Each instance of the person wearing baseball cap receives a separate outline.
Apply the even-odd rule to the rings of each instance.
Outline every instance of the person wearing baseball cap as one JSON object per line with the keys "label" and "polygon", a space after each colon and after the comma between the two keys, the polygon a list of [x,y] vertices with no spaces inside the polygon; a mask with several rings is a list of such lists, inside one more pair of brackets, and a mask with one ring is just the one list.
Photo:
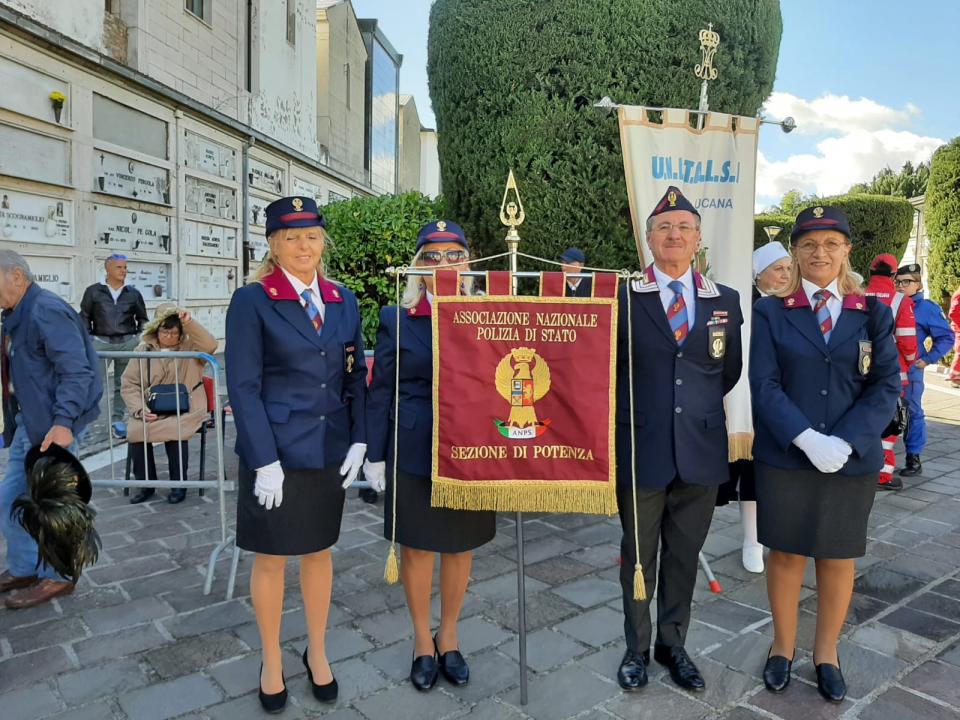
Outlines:
{"label": "person wearing baseball cap", "polygon": [[359,303],[351,290],[327,278],[322,257],[328,245],[325,222],[313,198],[294,195],[273,202],[265,208],[268,251],[252,282],[234,292],[226,317],[227,385],[236,423],[239,476],[236,546],[256,553],[251,576],[251,595],[262,645],[262,665],[259,677],[259,701],[267,712],[279,712],[287,702],[280,643],[286,557],[300,556],[300,577],[309,641],[302,658],[314,697],[322,702],[335,702],[339,688],[326,655],[324,642],[333,578],[331,548],[339,537],[346,488],[357,478],[366,449],[365,398],[367,380]]}
{"label": "person wearing baseball cap", "polygon": [[951,349],[955,340],[955,334],[940,305],[924,297],[921,266],[915,262],[901,266],[897,271],[895,279],[897,290],[913,302],[914,310],[918,356],[907,372],[906,399],[908,418],[904,439],[906,454],[906,465],[900,472],[901,477],[912,477],[923,474],[920,456],[927,443],[925,417],[922,406],[922,397],[924,389],[924,369],[929,365],[936,365]]}
{"label": "person wearing baseball cap", "polygon": [[866,297],[850,270],[851,234],[848,219],[838,207],[814,206],[799,213],[790,237],[794,261],[789,284],[777,295],[759,299],[754,306],[749,373],[755,423],[754,455],[758,504],[758,540],[771,550],[767,562],[767,583],[775,635],[762,676],[769,692],[782,693],[789,685],[797,640],[798,602],[808,559],[814,557],[819,598],[813,656],[819,693],[829,702],[842,703],[846,693],[837,647],[853,591],[856,558],[865,555],[868,517],[874,501],[877,476],[884,462],[880,435],[893,415],[901,388],[892,314],[880,301]]}

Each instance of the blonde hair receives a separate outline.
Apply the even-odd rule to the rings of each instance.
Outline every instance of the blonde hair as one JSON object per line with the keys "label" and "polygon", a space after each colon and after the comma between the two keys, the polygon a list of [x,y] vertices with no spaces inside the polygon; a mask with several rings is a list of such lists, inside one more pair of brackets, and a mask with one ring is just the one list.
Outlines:
{"label": "blonde hair", "polygon": [[[864,290],[859,281],[853,272],[849,259],[849,252],[842,260],[840,271],[837,277],[839,291],[841,296],[854,295],[864,295]],[[800,273],[800,266],[795,243],[791,248],[791,256],[792,260],[790,280],[785,288],[774,294],[778,297],[787,297],[797,292],[802,286],[802,277]],[[847,246],[851,245],[848,240]]]}
{"label": "blonde hair", "polygon": [[[267,238],[270,247],[260,264],[250,277],[249,282],[257,282],[270,275],[280,266],[273,253],[273,243],[285,238],[289,228],[281,228],[270,234]],[[323,255],[328,247],[330,242],[330,238],[322,227],[317,226],[317,229],[320,233],[324,249],[320,257],[316,270],[319,278],[326,278]]]}
{"label": "blonde hair", "polygon": [[[406,309],[414,308],[418,305],[425,291],[424,276],[408,274],[401,297],[400,306]],[[473,276],[461,277],[461,291],[463,295],[477,295]],[[415,267],[421,258],[423,251],[423,247],[415,254],[408,267]],[[465,250],[468,260],[469,258],[469,250]]]}

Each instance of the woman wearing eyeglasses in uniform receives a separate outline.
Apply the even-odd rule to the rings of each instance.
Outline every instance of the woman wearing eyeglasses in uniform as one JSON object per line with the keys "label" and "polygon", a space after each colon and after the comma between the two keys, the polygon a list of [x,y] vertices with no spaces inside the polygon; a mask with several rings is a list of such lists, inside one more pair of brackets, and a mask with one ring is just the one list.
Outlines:
{"label": "woman wearing eyeglasses in uniform", "polygon": [[[372,383],[367,394],[367,427],[368,453],[363,472],[377,491],[386,488],[384,537],[393,539],[394,519],[391,510],[396,489],[396,542],[401,545],[401,576],[414,628],[414,649],[410,680],[417,689],[425,692],[434,686],[440,673],[453,685],[465,685],[469,679],[469,668],[459,649],[457,626],[469,579],[473,550],[491,540],[495,534],[495,512],[465,511],[431,507],[432,390],[433,384],[431,313],[433,294],[433,277],[410,275],[400,304],[399,323],[399,359],[397,355],[398,314],[396,305],[381,309]],[[451,221],[436,221],[421,228],[412,265],[418,268],[434,268],[465,263],[470,256],[462,229]],[[431,626],[431,600],[435,552],[441,554],[440,577],[441,613],[439,630],[434,637]],[[399,408],[394,407],[397,362],[399,362]],[[397,424],[396,463],[397,478],[393,479],[394,455],[394,420]],[[472,295],[472,278],[464,278],[462,293]]]}
{"label": "woman wearing eyeglasses in uniform", "polygon": [[899,368],[891,314],[884,305],[866,296],[850,269],[850,232],[847,218],[840,210],[827,206],[807,209],[798,214],[791,236],[794,261],[789,285],[775,296],[759,299],[754,306],[749,372],[756,429],[753,452],[755,461],[759,541],[771,549],[767,565],[768,592],[775,634],[762,677],[770,692],[782,692],[789,684],[796,643],[800,591],[808,557],[815,559],[818,600],[813,660],[820,694],[830,702],[841,703],[847,691],[836,647],[853,592],[855,559],[865,554],[867,527],[877,476],[883,464],[881,434],[893,414],[900,390]]}

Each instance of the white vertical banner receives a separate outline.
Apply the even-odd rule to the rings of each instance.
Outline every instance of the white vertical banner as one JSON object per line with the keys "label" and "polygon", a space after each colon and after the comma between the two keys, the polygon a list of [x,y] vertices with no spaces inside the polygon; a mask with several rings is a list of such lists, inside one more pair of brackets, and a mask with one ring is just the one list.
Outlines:
{"label": "white vertical banner", "polygon": [[730,460],[751,459],[753,432],[749,387],[747,378],[752,297],[752,260],[754,224],[755,173],[759,123],[757,118],[709,112],[701,128],[697,128],[699,113],[678,109],[659,109],[655,111],[636,106],[619,106],[619,121],[626,179],[635,236],[641,263],[645,265],[653,261],[645,240],[646,218],[671,184],[678,187],[701,214],[701,251],[696,261],[696,269],[716,281],[739,291],[744,320],[743,333],[743,373],[739,382],[726,399],[727,426],[729,437]]}

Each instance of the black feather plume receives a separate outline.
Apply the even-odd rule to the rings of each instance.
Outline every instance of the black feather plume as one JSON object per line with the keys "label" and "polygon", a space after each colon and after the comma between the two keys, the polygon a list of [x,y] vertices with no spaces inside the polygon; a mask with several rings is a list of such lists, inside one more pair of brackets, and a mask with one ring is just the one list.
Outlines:
{"label": "black feather plume", "polygon": [[39,555],[38,564],[46,563],[62,576],[76,583],[84,567],[94,564],[98,559],[101,542],[94,525],[95,511],[84,502],[77,490],[78,478],[76,470],[71,464],[50,456],[42,456],[33,464],[29,479],[29,493],[16,498],[12,506],[11,515],[37,543]]}

